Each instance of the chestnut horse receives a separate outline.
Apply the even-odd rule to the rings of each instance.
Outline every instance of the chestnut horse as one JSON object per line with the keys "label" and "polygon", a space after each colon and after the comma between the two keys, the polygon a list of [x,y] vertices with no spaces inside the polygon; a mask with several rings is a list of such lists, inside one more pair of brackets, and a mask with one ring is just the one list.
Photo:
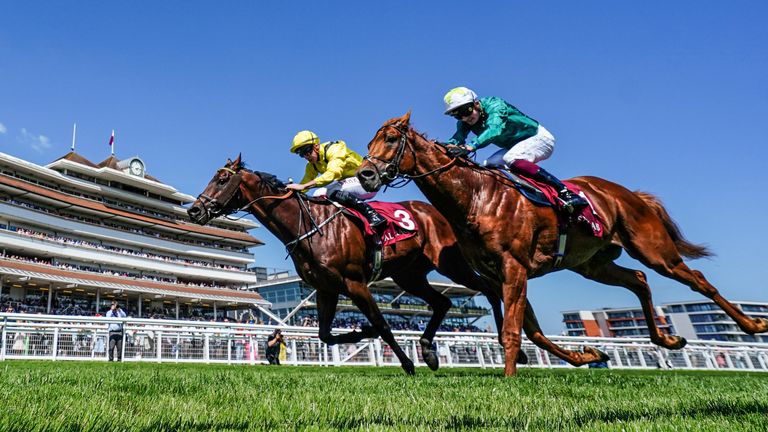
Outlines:
{"label": "chestnut horse", "polygon": [[[326,200],[308,198],[302,194],[289,192],[273,175],[245,169],[239,157],[234,161],[228,161],[224,168],[219,169],[203,192],[188,210],[191,220],[202,225],[220,215],[247,210],[288,247],[297,272],[302,279],[316,289],[320,340],[328,344],[355,343],[365,338],[380,335],[392,348],[407,373],[414,373],[413,364],[396,342],[387,323],[367,287],[371,271],[366,242],[359,227],[347,217],[338,215],[338,209]],[[425,363],[433,370],[438,369],[438,359],[432,343],[435,333],[451,306],[450,300],[429,285],[426,275],[435,269],[456,283],[485,294],[491,304],[498,328],[502,327],[501,300],[496,291],[466,263],[448,222],[430,204],[414,201],[399,203],[411,212],[419,229],[416,236],[385,248],[381,277],[388,276],[404,290],[423,299],[432,307],[433,313],[419,342]],[[543,336],[530,305],[525,312],[524,328],[531,342],[576,366],[607,359],[606,354],[587,346],[582,353],[562,349]],[[334,336],[330,330],[340,293],[348,296],[373,325],[360,331]],[[322,229],[315,235],[304,236],[319,225]],[[517,359],[522,363],[526,360],[523,352]]]}
{"label": "chestnut horse", "polygon": [[368,146],[369,154],[356,173],[364,188],[372,192],[396,179],[413,180],[431,203],[443,214],[453,227],[466,258],[479,273],[498,282],[505,307],[502,336],[505,353],[505,375],[516,374],[515,358],[521,343],[520,330],[526,303],[527,280],[561,269],[568,269],[596,282],[628,288],[639,298],[652,342],[667,349],[680,349],[687,343],[684,338],[665,334],[656,326],[650,289],[643,271],[624,268],[614,263],[623,249],[632,257],[662,275],[683,283],[718,304],[746,333],[753,334],[768,331],[768,320],[749,317],[720,295],[699,271],[692,270],[683,262],[683,258],[697,258],[711,255],[705,248],[688,242],[657,198],[650,194],[631,191],[617,184],[595,177],[578,177],[570,180],[589,197],[604,225],[603,238],[596,238],[586,227],[574,226],[567,230],[569,241],[562,264],[556,267],[554,258],[558,233],[558,219],[553,209],[534,205],[512,187],[500,171],[482,168],[468,159],[450,157],[443,146],[428,140],[410,127],[410,112],[402,117],[389,120],[378,130]]}

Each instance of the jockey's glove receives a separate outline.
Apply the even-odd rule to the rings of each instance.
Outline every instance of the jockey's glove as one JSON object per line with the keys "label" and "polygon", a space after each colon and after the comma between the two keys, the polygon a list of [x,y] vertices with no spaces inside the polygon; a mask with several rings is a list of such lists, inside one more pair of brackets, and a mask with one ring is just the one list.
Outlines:
{"label": "jockey's glove", "polygon": [[468,150],[462,146],[452,146],[454,147],[449,147],[447,150],[448,155],[449,155],[453,157],[461,157],[466,156],[469,152],[469,150]]}

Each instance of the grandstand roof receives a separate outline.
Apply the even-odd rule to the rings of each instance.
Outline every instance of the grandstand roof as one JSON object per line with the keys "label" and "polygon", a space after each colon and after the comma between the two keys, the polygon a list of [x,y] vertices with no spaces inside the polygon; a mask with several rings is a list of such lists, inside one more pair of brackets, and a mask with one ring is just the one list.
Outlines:
{"label": "grandstand roof", "polygon": [[183,286],[176,284],[124,277],[66,270],[50,266],[4,259],[0,259],[0,274],[6,274],[68,284],[77,284],[81,286],[87,286],[116,289],[133,292],[156,294],[172,297],[181,297],[195,299],[268,305],[260,294],[250,291],[243,291],[230,289],[193,286]]}

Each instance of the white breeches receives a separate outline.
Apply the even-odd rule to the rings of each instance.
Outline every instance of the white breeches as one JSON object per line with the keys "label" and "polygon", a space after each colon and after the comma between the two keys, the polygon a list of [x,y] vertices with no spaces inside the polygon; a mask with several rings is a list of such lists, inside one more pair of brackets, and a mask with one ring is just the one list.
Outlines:
{"label": "white breeches", "polygon": [[334,182],[324,187],[316,188],[311,192],[311,196],[316,197],[326,195],[330,195],[330,193],[336,190],[342,190],[353,194],[359,198],[359,199],[366,200],[372,199],[376,194],[376,192],[367,192],[360,183],[358,177],[351,177]]}

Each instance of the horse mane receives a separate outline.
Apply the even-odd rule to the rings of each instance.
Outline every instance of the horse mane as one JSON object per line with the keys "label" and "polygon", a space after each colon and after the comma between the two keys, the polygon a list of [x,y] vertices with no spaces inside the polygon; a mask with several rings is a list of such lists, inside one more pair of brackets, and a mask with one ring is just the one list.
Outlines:
{"label": "horse mane", "polygon": [[256,175],[261,179],[262,183],[269,187],[272,191],[279,192],[285,192],[287,186],[280,180],[275,175],[261,171],[252,170],[247,168],[247,164],[243,161],[241,161],[235,166],[230,167],[236,171],[241,171],[241,170],[252,173]]}
{"label": "horse mane", "polygon": [[[287,192],[286,184],[273,174],[261,171],[247,169],[245,164],[242,160],[237,167],[233,167],[233,169],[246,171],[254,174],[258,176],[263,184],[269,188],[272,192],[280,194]],[[324,204],[328,204],[329,200],[325,198],[308,196],[304,195],[304,199],[312,202]]]}

